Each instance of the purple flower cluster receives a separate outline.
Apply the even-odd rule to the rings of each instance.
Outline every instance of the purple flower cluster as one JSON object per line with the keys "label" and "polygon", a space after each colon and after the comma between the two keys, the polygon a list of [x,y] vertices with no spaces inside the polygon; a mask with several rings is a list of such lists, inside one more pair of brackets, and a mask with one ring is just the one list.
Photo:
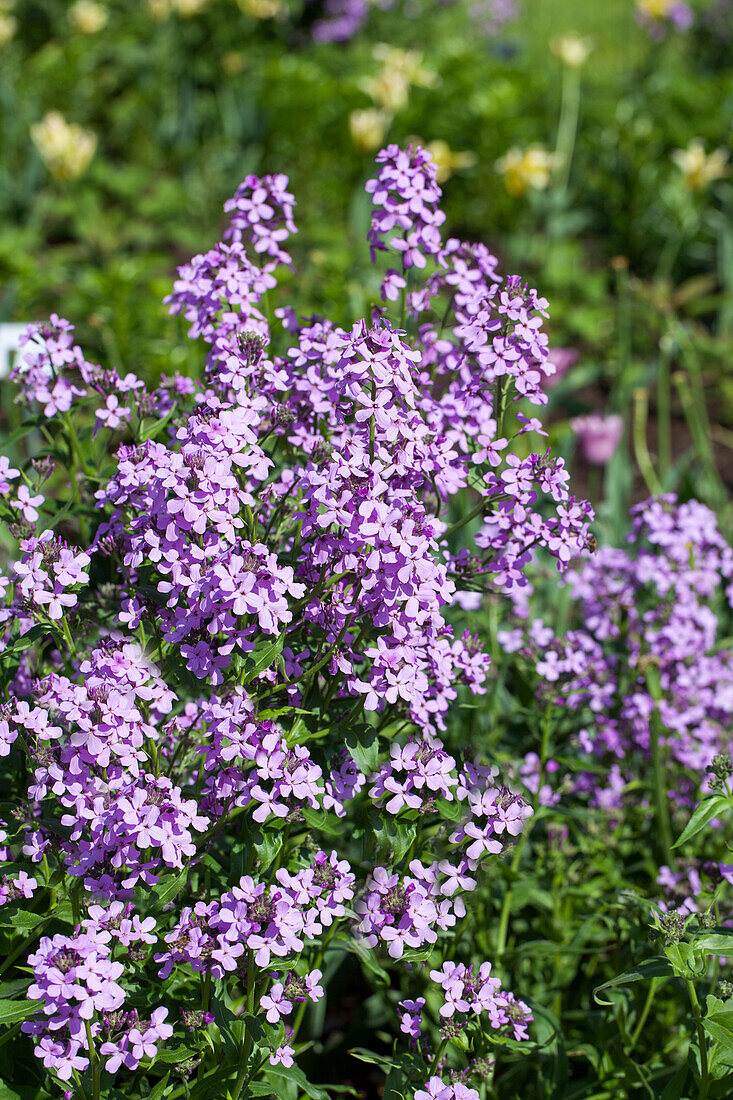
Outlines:
{"label": "purple flower cluster", "polygon": [[443,1003],[438,1010],[441,1016],[455,1025],[460,1016],[487,1014],[489,1025],[494,1030],[505,1028],[518,1040],[526,1038],[528,1024],[534,1019],[526,1003],[516,1001],[513,994],[502,991],[500,981],[491,975],[491,963],[483,962],[475,973],[473,966],[466,966],[462,963],[445,962],[441,969],[431,971],[430,976],[443,990]]}
{"label": "purple flower cluster", "polygon": [[373,262],[378,251],[384,251],[389,247],[402,254],[403,268],[425,268],[428,256],[434,256],[439,252],[441,241],[439,229],[446,217],[438,206],[441,196],[441,190],[436,181],[437,169],[429,154],[419,146],[402,150],[396,145],[391,145],[377,155],[377,162],[381,167],[378,177],[369,181],[366,186],[375,209],[368,237]]}
{"label": "purple flower cluster", "polygon": [[[484,693],[490,660],[476,638],[451,626],[452,607],[524,589],[532,557],[543,550],[563,569],[589,545],[590,506],[569,496],[563,464],[530,442],[546,435],[537,415],[552,366],[542,325],[548,303],[515,277],[502,282],[486,247],[443,238],[435,167],[424,150],[391,147],[380,154],[370,241],[375,256],[389,249],[402,258],[385,283],[386,302],[402,296],[409,331],[390,322],[386,307],[349,326],[261,304],[287,263],[294,202],[284,176],[246,179],[231,202],[224,240],[182,269],[168,304],[203,342],[203,382],[164,378],[153,392],[88,366],[65,321],[39,328],[18,379],[28,395],[61,413],[75,467],[97,424],[128,430],[79,525],[85,545],[70,546],[53,531],[54,499],[36,511],[35,481],[13,488],[20,471],[0,465],[8,505],[46,529],[22,539],[2,613],[5,644],[18,655],[0,714],[0,754],[24,776],[17,814],[1,824],[10,870],[0,886],[0,901],[12,906],[61,890],[70,934],[43,940],[29,960],[42,1009],[28,1025],[43,1063],[60,1082],[77,1073],[129,1073],[176,1033],[161,1002],[177,999],[204,1062],[228,1033],[222,1014],[247,1037],[234,1045],[250,1067],[293,1065],[305,1006],[322,999],[327,946],[399,970],[415,960],[440,966],[443,939],[454,942],[479,878],[519,835],[532,810],[490,766],[448,750],[442,738],[459,692]],[[485,1011],[489,1033],[523,1039],[531,1016],[481,965],[455,960],[438,972],[448,1039]],[[472,1097],[462,1079],[445,1085],[426,1062],[420,1073],[430,1096]],[[411,1038],[419,1037],[418,1000],[402,1002]],[[137,403],[125,419],[119,397],[134,389]],[[22,648],[33,625],[43,645]],[[160,419],[150,432],[138,430],[145,416]],[[472,519],[479,533],[464,546]]]}
{"label": "purple flower cluster", "polygon": [[52,313],[49,322],[30,325],[20,339],[20,354],[10,377],[20,386],[23,400],[30,405],[36,405],[47,418],[67,414],[74,404],[85,398],[92,398],[95,404],[101,399],[102,405],[95,410],[95,431],[104,426],[114,430],[126,424],[131,418],[131,409],[122,403],[132,393],[138,412],[146,406],[146,396],[152,404],[152,395],[146,395],[144,383],[131,372],[122,377],[114,370],[104,370],[86,360],[80,347],[73,342],[74,326]]}
{"label": "purple flower cluster", "polygon": [[[167,977],[176,967],[188,964],[195,973],[207,972],[220,979],[238,968],[246,951],[251,951],[258,968],[266,969],[273,959],[286,961],[293,967],[304,950],[306,941],[315,939],[336,921],[343,921],[347,915],[345,904],[353,899],[355,878],[347,862],[339,859],[336,851],[329,854],[319,850],[308,866],[293,874],[282,868],[275,872],[276,884],[271,885],[248,876],[242,877],[238,885],[211,903],[198,902],[192,907],[184,907],[173,931],[165,936],[166,950],[155,956],[162,977]],[[305,989],[318,988],[311,977],[311,985],[305,984]],[[271,976],[268,972],[261,977],[266,982]]]}
{"label": "purple flower cluster", "polygon": [[[368,21],[370,10],[376,7],[383,10],[395,9],[396,0],[325,0],[322,15],[313,23],[312,36],[315,41],[323,43],[349,41],[361,31]],[[475,29],[488,38],[497,36],[506,25],[516,19],[519,13],[519,5],[516,0],[474,0],[468,7],[468,14]],[[410,2],[400,5],[400,16],[418,18],[423,13],[418,5]],[[458,0],[440,0],[441,7],[455,4]]]}
{"label": "purple flower cluster", "polygon": [[[84,552],[76,552],[63,541],[53,536],[52,530],[46,530],[39,536],[23,540],[20,546],[22,558],[13,565],[17,578],[17,589],[36,612],[44,612],[52,621],[61,619],[65,609],[73,608],[77,603],[78,595],[68,590],[88,582],[89,576],[86,570],[90,563],[90,556]],[[25,518],[31,521],[38,518],[37,512],[34,518],[25,512]],[[36,497],[36,501],[44,499]]]}
{"label": "purple flower cluster", "polygon": [[665,757],[677,766],[684,793],[690,787],[684,773],[692,773],[694,789],[706,785],[703,774],[718,753],[729,751],[733,709],[733,664],[729,650],[720,644],[718,611],[733,606],[733,551],[719,532],[714,513],[696,501],[678,504],[670,495],[634,507],[627,549],[601,548],[581,569],[567,574],[580,625],[561,638],[538,620],[526,629],[504,632],[500,640],[506,649],[522,647],[542,681],[544,693],[578,714],[587,725],[577,734],[581,751],[606,759],[611,767],[607,789],[599,793],[590,775],[577,777],[576,784],[589,786],[595,801],[608,807],[619,806],[626,781],[638,774],[638,762],[650,756],[650,715],[658,707]]}

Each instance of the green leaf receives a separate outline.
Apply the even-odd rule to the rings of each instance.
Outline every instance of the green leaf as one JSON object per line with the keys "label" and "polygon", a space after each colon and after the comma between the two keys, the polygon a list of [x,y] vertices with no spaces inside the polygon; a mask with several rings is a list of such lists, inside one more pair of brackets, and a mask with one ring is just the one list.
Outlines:
{"label": "green leaf", "polygon": [[733,1056],[733,1011],[728,1010],[714,1013],[703,1018],[702,1023],[706,1031],[722,1046],[724,1057]]}
{"label": "green leaf", "polygon": [[248,1012],[243,1012],[238,1018],[245,1026],[247,1033],[251,1035],[254,1042],[259,1043],[264,1036],[264,1032],[261,1021],[255,1014]]}
{"label": "green leaf", "polygon": [[162,432],[172,419],[177,408],[177,403],[174,403],[172,407],[164,418],[158,421],[149,428],[142,432],[140,436],[140,443],[156,438]]}
{"label": "green leaf", "polygon": [[678,1070],[668,1082],[661,1096],[661,1100],[681,1100],[685,1094],[685,1086],[687,1082],[689,1067],[685,1064]]}
{"label": "green leaf", "polygon": [[701,976],[706,968],[706,962],[701,952],[696,950],[695,945],[683,942],[671,944],[665,948],[665,954],[672,964],[676,976],[689,980],[693,975]]}
{"label": "green leaf", "polygon": [[593,992],[594,1000],[601,1005],[609,1005],[613,1003],[600,997],[600,993],[609,989],[626,985],[638,981],[647,980],[653,977],[667,977],[673,975],[673,968],[668,958],[656,957],[644,961],[639,964],[597,987]]}
{"label": "green leaf", "polygon": [[167,1088],[170,1072],[167,1072],[165,1076],[148,1095],[148,1100],[161,1100]]}
{"label": "green leaf", "polygon": [[374,773],[377,768],[380,754],[379,737],[376,730],[370,725],[363,723],[353,727],[346,732],[344,737],[346,745],[359,770],[368,776]]}
{"label": "green leaf", "polygon": [[395,1068],[390,1070],[385,1082],[385,1087],[383,1095],[383,1100],[405,1100],[405,1094],[402,1090],[405,1083],[405,1076],[401,1069]]}
{"label": "green leaf", "polygon": [[279,1065],[275,1067],[268,1067],[265,1075],[268,1080],[282,1081],[293,1082],[312,1100],[329,1100],[328,1094],[324,1089],[309,1082],[300,1068],[296,1065],[289,1067]]}
{"label": "green leaf", "polygon": [[50,628],[44,624],[36,624],[29,629],[22,637],[17,638],[0,653],[0,662],[4,662],[10,660],[14,655],[24,651],[31,647],[35,642],[44,637],[53,635]]}
{"label": "green leaf", "polygon": [[188,868],[184,867],[177,875],[168,875],[161,877],[154,893],[157,905],[161,908],[170,903],[185,886],[188,878]]}
{"label": "green leaf", "polygon": [[731,810],[730,800],[726,796],[716,795],[700,804],[696,809],[684,830],[672,847],[675,848],[690,840],[702,830],[708,822],[726,809]]}
{"label": "green leaf", "polygon": [[283,832],[270,830],[263,828],[254,843],[255,850],[262,869],[267,869],[274,862],[283,846]]}
{"label": "green leaf", "polygon": [[338,945],[349,952],[357,955],[365,968],[381,984],[386,986],[390,984],[390,975],[379,963],[373,949],[367,949],[359,939],[337,935],[332,942],[333,946]]}
{"label": "green leaf", "polygon": [[341,836],[343,833],[343,822],[333,814],[325,810],[314,809],[309,806],[305,806],[302,811],[303,817],[306,822],[314,832],[320,832],[328,836]]}
{"label": "green leaf", "polygon": [[244,657],[244,672],[241,678],[242,684],[247,684],[276,662],[282,651],[285,637],[284,633],[273,641],[265,640],[258,642],[253,651]]}
{"label": "green leaf", "polygon": [[398,1064],[394,1059],[360,1047],[349,1049],[349,1054],[360,1061],[379,1066],[386,1072],[394,1068],[398,1068]]}
{"label": "green leaf", "polygon": [[214,1021],[220,1032],[224,1043],[225,1050],[231,1055],[236,1055],[239,1049],[239,1045],[232,1029],[232,1025],[238,1020],[224,1002],[222,998],[217,996],[211,999],[211,1011],[214,1016]]}
{"label": "green leaf", "polygon": [[709,932],[696,937],[693,942],[693,946],[697,949],[703,951],[708,954],[733,956],[733,931],[727,933],[723,932]]}
{"label": "green leaf", "polygon": [[73,918],[70,902],[65,902],[50,911],[39,913],[26,910],[18,910],[12,911],[11,907],[0,909],[0,924],[9,926],[21,931],[28,932],[42,923],[55,919],[72,924]]}
{"label": "green leaf", "polygon": [[8,437],[3,439],[3,445],[4,449],[8,448],[15,442],[23,437],[31,431],[47,423],[49,418],[42,414],[25,422]]}
{"label": "green leaf", "polygon": [[401,860],[408,852],[416,836],[417,827],[415,822],[396,819],[389,816],[385,812],[384,816],[379,817],[373,828],[375,838],[382,847],[390,849],[397,861]]}
{"label": "green leaf", "polygon": [[42,1001],[25,999],[22,1001],[2,999],[0,1002],[0,1025],[9,1025],[26,1019],[42,1007]]}
{"label": "green leaf", "polygon": [[197,1052],[194,1048],[190,1048],[185,1046],[179,1046],[175,1048],[170,1048],[162,1047],[155,1056],[155,1063],[174,1064],[184,1061],[194,1056]]}

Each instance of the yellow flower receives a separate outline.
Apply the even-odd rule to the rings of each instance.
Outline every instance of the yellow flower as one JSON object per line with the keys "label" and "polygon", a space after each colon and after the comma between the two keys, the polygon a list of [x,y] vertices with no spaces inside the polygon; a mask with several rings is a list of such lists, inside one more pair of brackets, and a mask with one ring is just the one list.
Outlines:
{"label": "yellow flower", "polygon": [[557,163],[557,158],[537,143],[524,150],[514,147],[496,162],[496,168],[505,177],[505,185],[510,195],[517,196],[523,195],[528,189],[542,190],[547,188],[553,170]]}
{"label": "yellow flower", "polygon": [[172,12],[172,0],[147,0],[148,11],[153,18],[159,21],[168,17]]}
{"label": "yellow flower", "polygon": [[208,5],[208,0],[172,0],[172,5],[177,14],[184,18],[189,18],[194,16],[204,9]]}
{"label": "yellow flower", "polygon": [[378,44],[373,51],[374,58],[382,63],[378,76],[362,80],[361,88],[381,107],[393,113],[404,110],[409,102],[409,93],[411,85],[427,87],[437,83],[437,74],[422,67],[422,54],[417,51],[399,49],[383,44]]}
{"label": "yellow flower", "polygon": [[580,36],[572,31],[564,35],[553,38],[550,42],[550,50],[563,64],[570,68],[578,68],[582,67],[593,49],[592,40]]}
{"label": "yellow flower", "polygon": [[437,83],[438,77],[436,73],[422,66],[423,55],[420,51],[399,49],[382,43],[374,46],[372,53],[375,59],[381,62],[384,68],[392,72],[400,73],[410,84],[427,87],[433,86]]}
{"label": "yellow flower", "polygon": [[104,27],[108,18],[108,11],[103,5],[92,0],[76,0],[69,9],[68,17],[74,29],[85,35],[93,35]]}
{"label": "yellow flower", "polygon": [[670,12],[676,1],[677,0],[636,0],[636,4],[637,10],[642,17],[654,19],[664,19]]}
{"label": "yellow flower", "polygon": [[62,115],[56,110],[47,113],[41,121],[31,126],[31,138],[52,175],[58,180],[62,181],[78,178],[86,172],[97,148],[97,136],[76,124],[68,124]]}
{"label": "yellow flower", "polygon": [[283,4],[282,0],[237,0],[238,5],[243,13],[258,19],[272,18],[280,14],[283,10]]}
{"label": "yellow flower", "polygon": [[245,69],[245,57],[241,51],[229,51],[222,56],[221,62],[223,70],[229,75],[238,75]]}
{"label": "yellow flower", "polygon": [[369,108],[361,110],[353,110],[349,116],[349,126],[352,142],[356,150],[360,152],[370,152],[380,147],[391,119],[387,112],[374,108]]}
{"label": "yellow flower", "polygon": [[0,47],[7,45],[13,37],[17,29],[17,19],[11,15],[0,12]]}
{"label": "yellow flower", "polygon": [[703,142],[699,139],[693,139],[686,149],[675,150],[671,158],[682,173],[685,182],[691,191],[700,191],[716,179],[723,178],[727,173],[728,152],[721,147],[707,155]]}
{"label": "yellow flower", "polygon": [[408,106],[410,84],[403,74],[397,71],[382,69],[378,77],[364,79],[361,83],[362,89],[381,107],[394,113],[404,110]]}
{"label": "yellow flower", "polygon": [[425,146],[426,150],[430,153],[437,167],[437,179],[440,184],[448,179],[455,171],[473,166],[478,161],[474,152],[457,152],[452,150],[446,141],[438,139],[432,141]]}

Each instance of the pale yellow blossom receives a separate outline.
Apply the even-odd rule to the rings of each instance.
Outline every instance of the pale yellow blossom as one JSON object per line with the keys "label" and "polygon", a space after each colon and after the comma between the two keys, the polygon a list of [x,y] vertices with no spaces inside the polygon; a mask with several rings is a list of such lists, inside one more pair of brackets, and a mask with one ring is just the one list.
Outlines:
{"label": "pale yellow blossom", "polygon": [[272,18],[282,13],[284,6],[282,0],[237,0],[238,5],[244,14],[260,19]]}
{"label": "pale yellow blossom", "polygon": [[80,33],[87,35],[93,35],[100,31],[106,24],[108,17],[108,12],[105,6],[93,0],[75,0],[68,12],[68,17],[72,27]]}
{"label": "pale yellow blossom", "polygon": [[708,154],[701,139],[693,139],[685,149],[680,149],[672,153],[672,160],[681,171],[686,184],[693,191],[701,190],[717,179],[723,178],[727,173],[728,152],[724,148],[719,148]]}
{"label": "pale yellow blossom", "polygon": [[229,51],[222,56],[221,61],[223,70],[229,75],[238,75],[244,70],[246,60],[244,54],[240,51]]}
{"label": "pale yellow blossom", "polygon": [[13,16],[0,11],[0,47],[7,45],[13,38],[17,29],[17,19]]}
{"label": "pale yellow blossom", "polygon": [[580,36],[572,31],[568,33],[554,38],[550,42],[550,50],[563,64],[570,68],[581,68],[585,63],[593,49],[592,40]]}
{"label": "pale yellow blossom", "polygon": [[416,86],[431,87],[437,83],[438,77],[434,71],[422,66],[423,54],[415,50],[406,50],[381,43],[375,45],[372,52],[375,60],[380,61],[385,69],[402,74],[409,83]]}
{"label": "pale yellow blossom", "polygon": [[58,111],[52,111],[47,113],[41,121],[31,126],[31,138],[52,175],[58,180],[62,181],[78,178],[86,172],[97,148],[97,138],[95,134],[76,124],[69,124]]}
{"label": "pale yellow blossom", "polygon": [[664,19],[670,12],[677,0],[636,0],[636,7],[639,14],[643,17],[654,19]]}
{"label": "pale yellow blossom", "polygon": [[147,7],[150,14],[155,20],[162,20],[168,17],[172,12],[172,0],[147,0]]}
{"label": "pale yellow blossom", "polygon": [[360,152],[371,152],[381,146],[390,121],[390,116],[386,111],[375,108],[367,108],[365,109],[352,111],[349,116],[349,126],[352,142],[356,150]]}
{"label": "pale yellow blossom", "polygon": [[549,184],[552,172],[557,165],[557,157],[539,144],[535,144],[523,150],[517,147],[512,148],[496,162],[497,170],[504,176],[506,189],[513,196],[523,195],[528,189],[545,190]]}
{"label": "pale yellow blossom", "polygon": [[437,179],[439,183],[445,182],[455,171],[473,166],[477,160],[476,154],[469,151],[458,152],[451,149],[447,142],[441,139],[437,139],[428,143],[425,147],[430,154],[437,167]]}
{"label": "pale yellow blossom", "polygon": [[395,113],[404,110],[408,104],[411,85],[427,87],[434,85],[437,81],[437,74],[422,66],[422,54],[418,51],[400,49],[383,44],[374,46],[373,55],[382,64],[377,76],[364,79],[361,83],[362,88],[382,109]]}
{"label": "pale yellow blossom", "polygon": [[381,108],[396,113],[405,109],[409,102],[410,83],[403,74],[397,71],[382,69],[377,77],[365,78],[361,83],[362,88]]}
{"label": "pale yellow blossom", "polygon": [[178,15],[184,18],[190,18],[200,13],[207,5],[210,0],[172,0],[174,9]]}

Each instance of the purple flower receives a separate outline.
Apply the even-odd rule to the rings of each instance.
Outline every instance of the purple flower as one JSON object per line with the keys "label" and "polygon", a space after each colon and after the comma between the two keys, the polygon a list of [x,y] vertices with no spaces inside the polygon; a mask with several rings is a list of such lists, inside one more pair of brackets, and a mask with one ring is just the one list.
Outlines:
{"label": "purple flower", "polygon": [[263,995],[260,999],[260,1004],[266,1013],[266,1019],[272,1024],[277,1024],[281,1017],[288,1015],[292,1011],[293,1007],[292,1002],[286,999],[284,995],[284,985],[280,982],[275,982],[271,988],[269,995]]}
{"label": "purple flower", "polygon": [[584,459],[592,465],[607,465],[618,447],[623,431],[623,419],[620,415],[614,414],[609,416],[592,415],[576,417],[570,423],[573,430],[577,435],[580,452]]}

